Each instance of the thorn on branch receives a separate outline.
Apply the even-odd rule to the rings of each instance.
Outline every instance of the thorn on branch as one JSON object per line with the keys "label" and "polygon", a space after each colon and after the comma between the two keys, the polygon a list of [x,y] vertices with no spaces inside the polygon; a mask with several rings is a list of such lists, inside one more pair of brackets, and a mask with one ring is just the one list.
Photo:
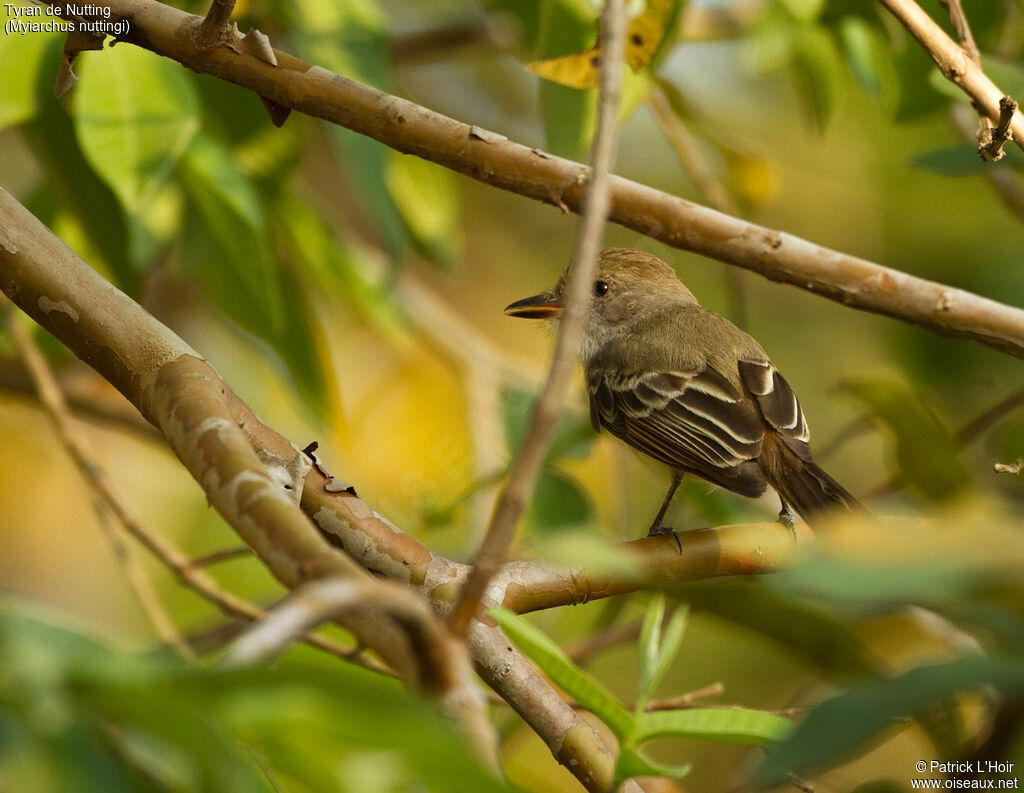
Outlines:
{"label": "thorn on branch", "polygon": [[275,127],[281,128],[291,113],[291,108],[283,105],[267,97],[260,95],[261,100],[270,117],[271,120]]}
{"label": "thorn on branch", "polygon": [[984,161],[997,162],[1005,156],[1004,145],[1013,138],[1010,126],[1014,115],[1018,108],[1018,103],[1009,96],[1003,96],[999,101],[1000,114],[998,123],[996,127],[991,127],[986,123],[979,133],[979,156]]}
{"label": "thorn on branch", "polygon": [[253,28],[234,45],[228,45],[237,52],[245,53],[274,66],[278,65],[276,53],[270,43],[269,37],[260,30]]}
{"label": "thorn on branch", "polygon": [[104,36],[76,29],[67,34],[54,88],[54,94],[58,99],[70,90],[79,79],[73,72],[72,67],[80,52],[88,50],[99,50],[103,48]]}
{"label": "thorn on branch", "polygon": [[211,7],[202,22],[195,36],[195,44],[202,50],[211,50],[220,44],[229,31],[229,21],[235,5],[234,0],[212,0]]}

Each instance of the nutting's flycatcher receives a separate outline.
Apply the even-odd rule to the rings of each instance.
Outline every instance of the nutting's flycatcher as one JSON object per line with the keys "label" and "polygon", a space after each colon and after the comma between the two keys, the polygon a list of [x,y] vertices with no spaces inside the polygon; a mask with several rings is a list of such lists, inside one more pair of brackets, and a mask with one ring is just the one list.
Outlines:
{"label": "nutting's flycatcher", "polygon": [[[810,522],[821,513],[834,508],[862,509],[856,499],[814,462],[808,445],[809,431],[797,397],[756,341],[725,318],[703,308],[666,262],[651,254],[627,249],[603,250],[586,310],[580,354],[589,394],[591,419],[596,431],[604,427],[631,446],[673,468],[674,479],[648,534],[675,534],[661,522],[685,471],[749,498],[760,496],[770,484],[782,498],[782,518],[791,524],[790,506]],[[505,309],[510,316],[558,320],[562,310],[565,273],[553,290],[515,302]]]}

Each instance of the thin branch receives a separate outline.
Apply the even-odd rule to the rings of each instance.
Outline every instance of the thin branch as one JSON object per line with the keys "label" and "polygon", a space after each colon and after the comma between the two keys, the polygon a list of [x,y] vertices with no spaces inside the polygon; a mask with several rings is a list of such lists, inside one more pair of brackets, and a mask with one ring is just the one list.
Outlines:
{"label": "thin branch", "polygon": [[[1004,145],[1012,136],[1009,129],[1013,116],[1017,109],[1017,103],[1008,96],[1003,96],[999,103],[999,118],[997,126],[993,129],[983,114],[979,114],[977,138],[979,155],[984,162],[995,162],[1005,156]],[[981,69],[981,56],[962,6],[960,0],[942,0],[949,13],[951,21],[961,46],[973,63]]]}
{"label": "thin branch", "polygon": [[593,656],[608,649],[628,644],[634,641],[641,635],[642,620],[638,619],[627,623],[610,625],[600,630],[594,631],[587,635],[563,646],[563,652],[574,663],[579,666],[585,665]]}
{"label": "thin branch", "polygon": [[123,540],[107,520],[110,514],[126,529],[138,523],[114,492],[104,469],[95,459],[85,439],[74,425],[59,387],[45,359],[8,301],[0,297],[0,311],[4,316],[7,329],[21,355],[26,368],[35,386],[40,402],[47,414],[63,446],[87,485],[96,495],[93,505],[103,531],[113,550],[116,559],[138,602],[161,638],[183,658],[194,661],[195,655],[183,638],[161,602],[148,577],[131,555]]}
{"label": "thin branch", "polygon": [[999,101],[1000,114],[997,126],[993,128],[986,128],[985,134],[980,137],[979,154],[983,160],[995,162],[1001,159],[1005,154],[1004,148],[1005,143],[1013,139],[1010,127],[1018,108],[1018,103],[1009,96],[1004,96]]}
{"label": "thin branch", "polygon": [[[572,211],[580,211],[587,171],[579,164],[516,143],[355,82],[275,50],[276,66],[257,56],[223,47],[201,52],[187,36],[178,35],[199,19],[153,0],[109,0],[111,19],[131,17],[131,28],[124,40],[178,61],[192,69],[248,88],[280,105],[335,123],[373,138],[401,152],[413,154],[492,185]],[[673,246],[758,272],[766,278],[798,286],[847,305],[900,319],[945,335],[974,340],[1018,357],[1024,357],[1024,310],[832,250],[779,231],[765,228],[619,177],[612,177],[610,220]],[[970,79],[961,80],[969,89],[984,92],[981,105],[994,120],[998,115],[998,103],[1003,94],[971,63]],[[923,24],[938,31],[961,60],[970,63],[959,47],[925,16]],[[1018,111],[1010,128],[1016,133],[1022,117]],[[896,8],[906,3],[884,0]]]}
{"label": "thin branch", "polygon": [[576,252],[567,277],[565,304],[559,326],[557,342],[548,378],[538,398],[522,445],[512,464],[508,482],[500,495],[485,537],[474,557],[472,571],[451,614],[450,623],[457,634],[462,635],[476,612],[487,585],[505,558],[519,519],[533,491],[574,370],[576,354],[583,331],[583,319],[610,205],[609,178],[614,156],[616,119],[620,98],[621,69],[625,50],[625,21],[622,0],[605,0],[600,26],[600,61],[598,115],[591,156],[591,165]]}
{"label": "thin branch", "polygon": [[191,565],[198,568],[207,567],[227,561],[243,557],[248,557],[252,556],[252,549],[243,545],[242,547],[225,549],[198,557],[191,560]]}
{"label": "thin branch", "polygon": [[981,63],[980,52],[974,38],[960,0],[941,0],[949,14],[951,22],[959,40],[960,45],[975,64],[980,67]]}
{"label": "thin branch", "polygon": [[[946,78],[963,90],[980,114],[995,122],[1001,118],[1001,101],[1006,95],[988,77],[968,52],[950,37],[912,0],[879,0],[903,25],[928,53]],[[1024,117],[1014,109],[1007,119],[1006,129],[1013,137],[1018,146],[1024,146]],[[970,35],[961,11],[960,15],[963,30],[958,29],[958,35]],[[951,0],[949,6],[951,14],[955,14],[955,8],[960,4],[955,0]]]}
{"label": "thin branch", "polygon": [[[265,427],[267,438],[258,455],[244,433],[245,422],[259,422],[250,412],[238,416],[240,402],[216,371],[176,335],[95,272],[64,245],[37,219],[0,187],[0,288],[21,308],[116,386],[163,434],[216,509],[287,588],[324,576],[366,578],[367,570],[327,543],[270,469],[279,469],[282,477],[292,478],[294,464],[305,459],[283,436]],[[428,691],[444,696],[443,682],[422,677],[420,664],[400,626],[354,615],[342,625],[399,672],[403,680],[423,685]]]}
{"label": "thin branch", "polygon": [[[333,545],[348,549],[366,569],[419,589],[431,599],[436,611],[443,613],[455,599],[467,570],[428,550],[381,517],[353,493],[326,491],[327,477],[312,467],[301,493],[302,510],[315,519],[324,535],[303,521],[295,522],[281,511],[295,506],[286,493],[265,487],[266,465],[288,467],[295,461],[295,446],[260,420],[183,341],[94,272],[5,191],[0,188],[0,285],[23,309],[111,382],[152,420],[161,422],[168,439],[210,500],[249,543],[269,570],[288,586],[349,570],[346,557],[326,542],[324,534],[332,535]],[[473,623],[489,640],[468,642],[477,670],[550,746],[553,753],[592,791],[606,791],[614,760],[599,736],[575,714],[539,674],[505,674],[506,669],[533,668],[496,629]],[[402,680],[416,680],[419,665],[413,658],[408,636],[392,621],[349,614],[342,622],[364,646],[397,662]],[[702,558],[686,560],[711,575],[728,568],[735,549],[727,542]],[[748,573],[761,563],[761,549],[755,546],[734,558]],[[650,572],[670,571],[675,560],[660,558],[651,549]],[[207,576],[178,554],[180,569],[194,582]],[[245,615],[254,608],[222,592],[219,597]],[[514,580],[501,581],[502,593],[512,592]],[[583,580],[589,593],[604,586]],[[640,584],[617,582],[618,592]],[[434,692],[442,681],[426,681]]]}
{"label": "thin branch", "polygon": [[[93,370],[83,367],[64,369],[54,373],[64,399],[74,416],[113,425],[146,440],[163,440],[158,431],[141,417],[138,411]],[[12,394],[35,395],[34,385],[23,365],[14,360],[0,359],[0,388]]]}
{"label": "thin branch", "polygon": [[662,700],[653,700],[647,703],[645,710],[649,712],[663,710],[673,710],[693,707],[702,700],[721,695],[726,691],[723,683],[717,682],[673,698]]}

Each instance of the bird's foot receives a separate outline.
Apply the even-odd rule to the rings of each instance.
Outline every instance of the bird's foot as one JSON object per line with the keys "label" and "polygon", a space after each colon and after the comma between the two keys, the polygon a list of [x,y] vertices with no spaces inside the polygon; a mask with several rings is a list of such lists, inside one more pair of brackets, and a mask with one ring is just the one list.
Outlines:
{"label": "bird's foot", "polygon": [[795,525],[797,516],[792,509],[787,503],[783,503],[782,508],[778,516],[778,521],[788,529],[795,544],[797,538]]}
{"label": "bird's foot", "polygon": [[676,542],[679,554],[682,555],[682,550],[681,541],[676,530],[671,527],[663,525],[660,521],[656,521],[650,528],[648,534],[649,537],[665,536],[671,536]]}

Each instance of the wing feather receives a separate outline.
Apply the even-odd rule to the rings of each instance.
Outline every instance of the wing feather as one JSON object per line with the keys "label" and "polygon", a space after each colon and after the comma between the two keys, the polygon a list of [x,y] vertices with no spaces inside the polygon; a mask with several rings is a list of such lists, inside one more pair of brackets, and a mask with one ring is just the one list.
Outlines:
{"label": "wing feather", "polygon": [[764,476],[755,460],[760,453],[765,428],[753,404],[743,398],[724,376],[709,367],[699,371],[672,371],[610,376],[592,373],[588,379],[592,414],[600,425],[639,450],[673,467],[692,472],[734,491],[756,496],[765,490]]}

